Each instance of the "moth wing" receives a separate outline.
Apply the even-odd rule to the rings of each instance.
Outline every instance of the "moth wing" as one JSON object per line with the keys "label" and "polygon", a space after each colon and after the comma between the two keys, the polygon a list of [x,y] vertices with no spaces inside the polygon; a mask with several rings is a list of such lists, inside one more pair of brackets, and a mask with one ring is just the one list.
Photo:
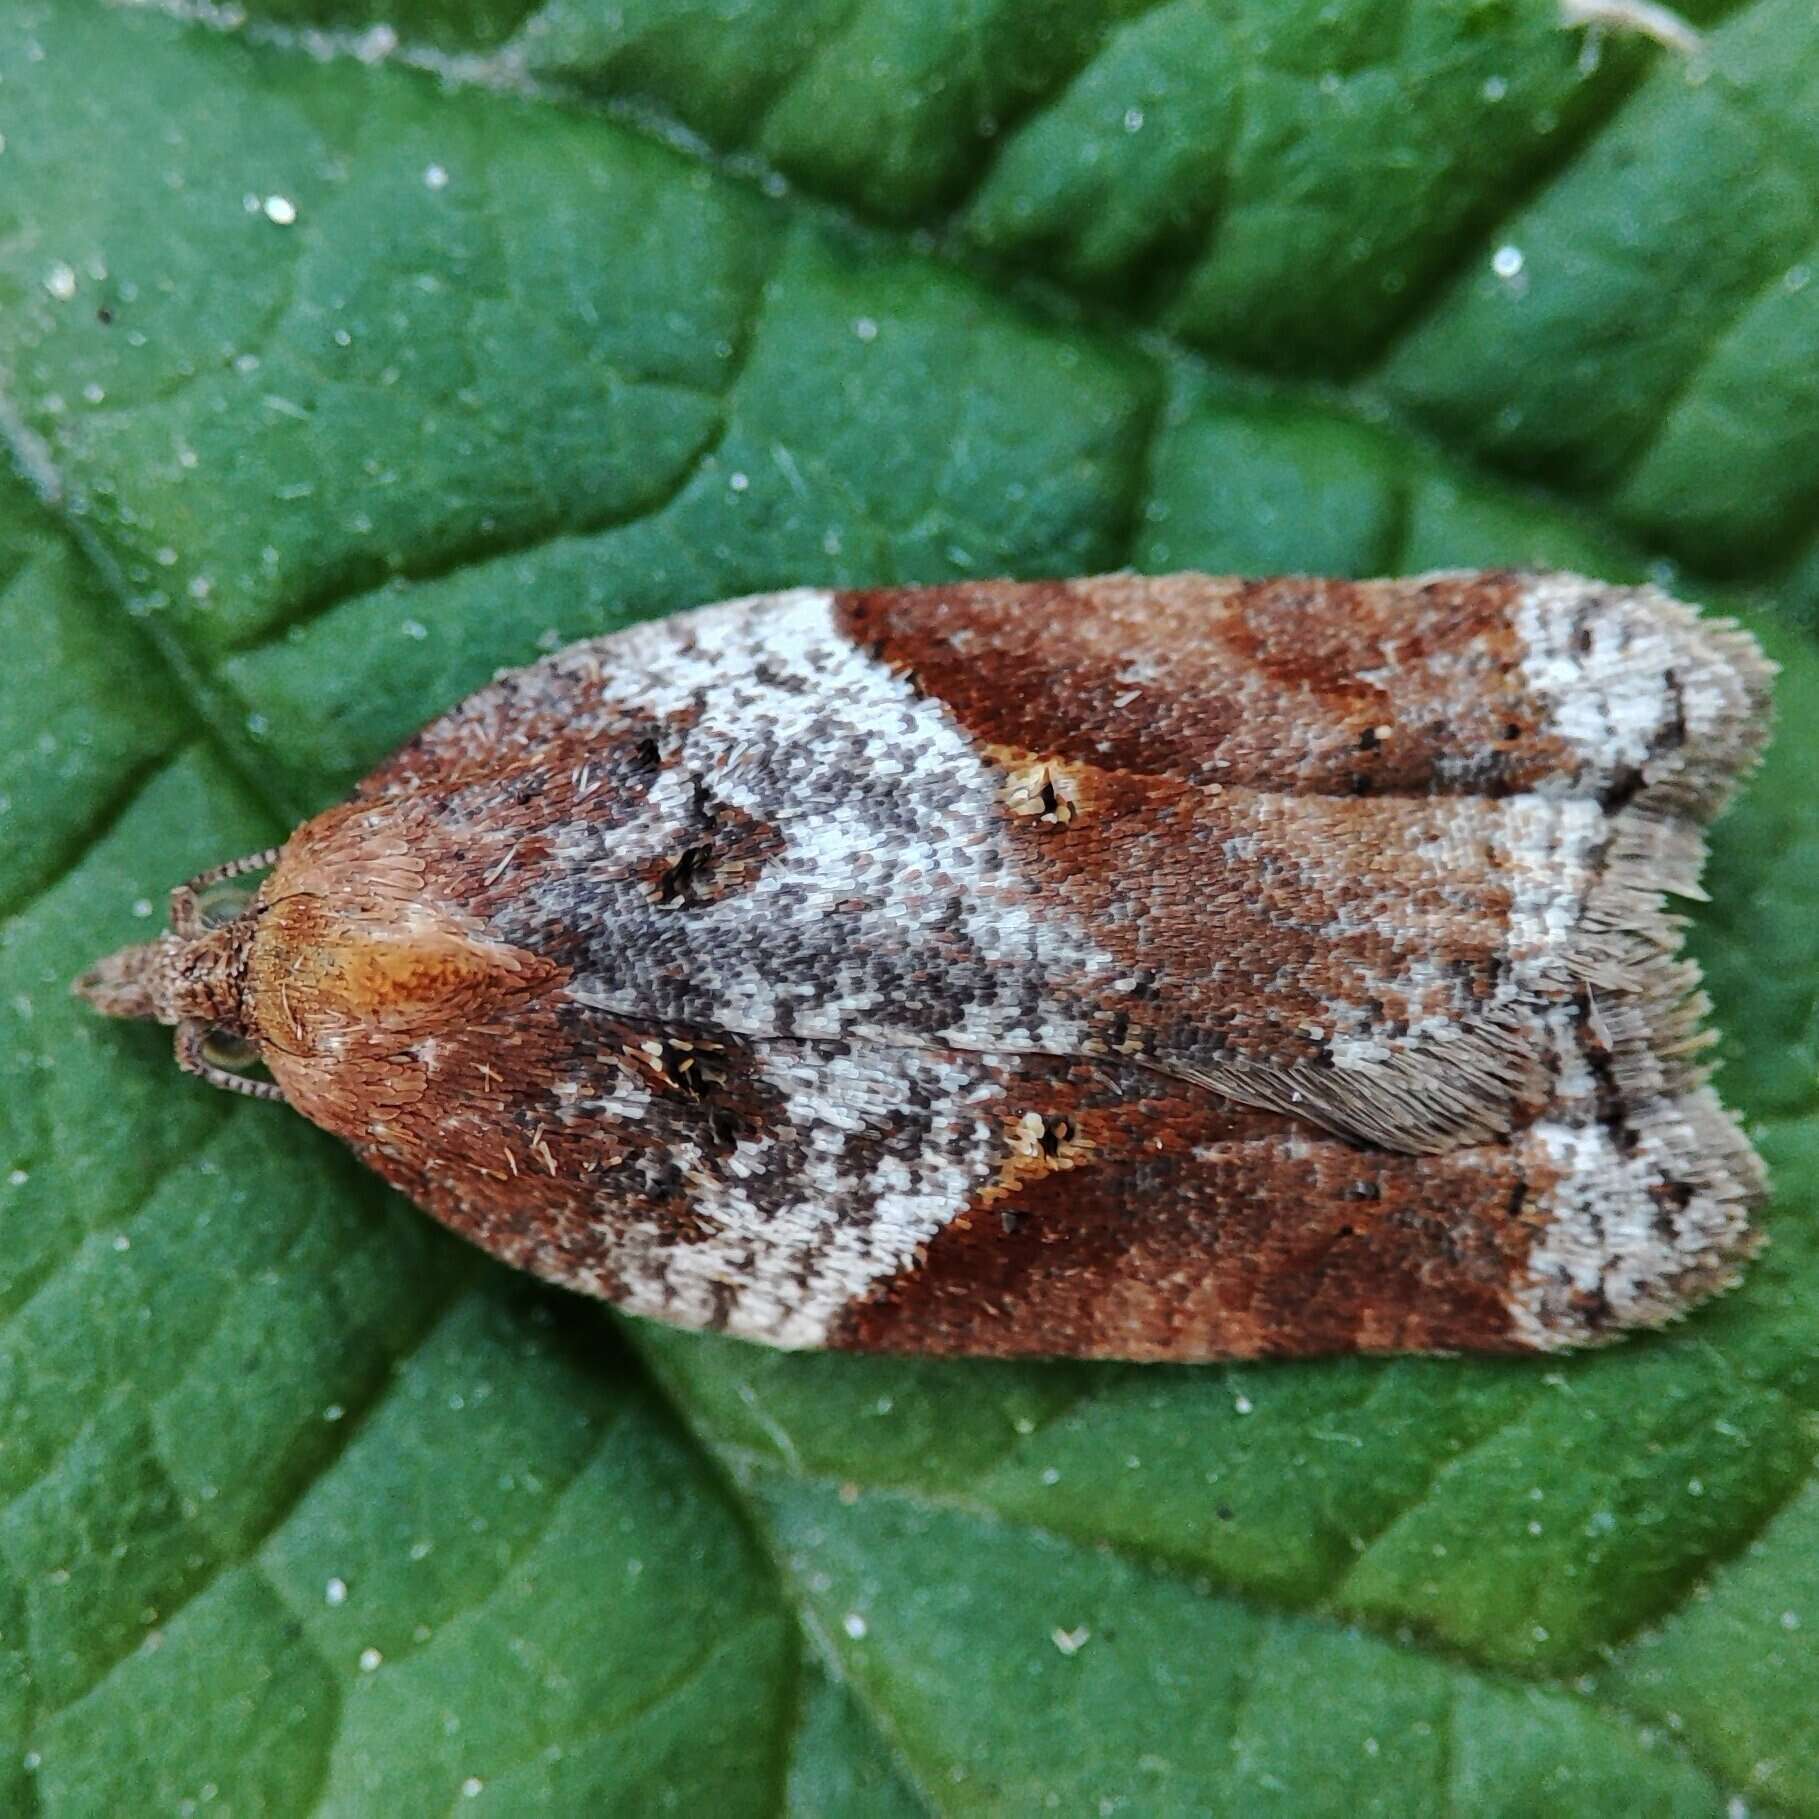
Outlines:
{"label": "moth wing", "polygon": [[[539,1037],[555,1020],[519,1013],[507,1025],[458,1029],[357,1098],[337,1092],[342,1132],[381,1173],[468,1238],[520,1267],[666,1322],[792,1347],[1181,1361],[1348,1351],[1555,1349],[1658,1321],[1721,1283],[1748,1246],[1745,1214],[1759,1184],[1747,1146],[1707,1092],[1655,1103],[1622,1130],[1555,1116],[1513,1138],[1420,1159],[1351,1144],[1303,1122],[1245,1108],[1147,1069],[1047,1058],[795,1043],[745,1044],[705,1030],[565,1018],[562,1044]],[[508,1076],[496,1065],[506,1042],[522,1051]]]}
{"label": "moth wing", "polygon": [[1234,1098],[1393,1148],[1431,1152],[1505,1132],[1537,1114],[1562,1068],[1605,1073],[1623,1091],[1691,1088],[1692,981],[1660,894],[1697,887],[1698,822],[1760,741],[1766,669],[1745,638],[1654,594],[1560,577],[1488,574],[1381,583],[1169,577],[770,596],[724,604],[578,646],[483,689],[368,780],[366,794],[437,822],[425,885],[526,948],[560,941],[578,1001],[624,1015],[708,1021],[750,1040],[808,1037],[1137,1059]]}
{"label": "moth wing", "polygon": [[1051,582],[992,582],[856,591],[838,596],[841,626],[944,705],[980,744],[1185,781],[1329,796],[1571,794],[1611,805],[1647,789],[1658,803],[1709,816],[1765,743],[1772,664],[1733,621],[1701,615],[1651,586],[1623,586],[1563,573],[1460,569],[1396,580],[1124,574]]}
{"label": "moth wing", "polygon": [[[1661,893],[1695,882],[1702,821],[1756,745],[1765,669],[1744,641],[1648,594],[1551,577],[1441,577],[1401,587],[1178,578],[841,596],[811,591],[730,603],[558,654],[481,692],[295,842],[297,864],[417,930],[440,919],[476,954],[510,954],[513,988],[372,1055],[344,1046],[275,1063],[292,1099],[450,1224],[518,1265],[664,1320],[795,1346],[1190,1359],[1318,1350],[1548,1349],[1661,1319],[1726,1279],[1762,1181],[1749,1147],[1700,1082],[1692,980]],[[395,1012],[394,969],[336,963],[356,1013],[376,983]],[[288,853],[272,879],[309,894]]]}

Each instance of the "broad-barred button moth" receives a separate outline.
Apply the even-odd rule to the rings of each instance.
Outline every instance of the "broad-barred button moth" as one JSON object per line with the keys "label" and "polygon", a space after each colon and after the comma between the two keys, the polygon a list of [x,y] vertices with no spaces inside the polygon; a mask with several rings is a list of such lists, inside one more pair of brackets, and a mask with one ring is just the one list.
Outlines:
{"label": "broad-barred button moth", "polygon": [[[806,589],[723,603],[571,647],[481,689],[282,845],[177,890],[171,933],[102,961],[77,987],[100,1010],[175,1024],[179,1060],[219,1084],[286,1100],[451,1227],[511,1263],[646,1316],[790,1347],[1188,1360],[1347,1351],[1557,1351],[1662,1322],[1734,1278],[1765,1183],[1749,1142],[1706,1084],[1697,979],[1664,896],[1697,894],[1704,827],[1766,738],[1770,668],[1746,633],[1643,588],[1546,573],[1456,572],[1395,581],[1128,576],[837,592]],[[270,1079],[230,1070],[215,1042],[238,1041]],[[261,869],[257,890],[215,902],[223,879]]]}

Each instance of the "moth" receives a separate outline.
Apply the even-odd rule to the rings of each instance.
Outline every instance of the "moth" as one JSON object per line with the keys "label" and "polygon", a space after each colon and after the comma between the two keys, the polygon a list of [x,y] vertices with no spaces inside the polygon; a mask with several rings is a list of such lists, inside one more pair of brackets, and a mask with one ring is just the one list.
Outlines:
{"label": "moth", "polygon": [[[1552,573],[1454,572],[1375,582],[1175,576],[779,593],[727,602],[583,643],[493,680],[275,849],[224,865],[174,892],[171,932],[100,962],[74,988],[100,1011],[175,1024],[178,1062],[221,1087],[286,1100],[454,1230],[517,1267],[660,1320],[789,1347],[1182,1361],[1341,1352],[1557,1352],[1664,1322],[1734,1278],[1765,1181],[1749,1142],[1707,1084],[1697,978],[1664,897],[1697,895],[1704,827],[1765,742],[1771,668],[1747,634],[1657,592]],[[210,1043],[241,1042],[270,1078],[230,1070]],[[264,870],[263,883],[222,905],[222,881]]]}

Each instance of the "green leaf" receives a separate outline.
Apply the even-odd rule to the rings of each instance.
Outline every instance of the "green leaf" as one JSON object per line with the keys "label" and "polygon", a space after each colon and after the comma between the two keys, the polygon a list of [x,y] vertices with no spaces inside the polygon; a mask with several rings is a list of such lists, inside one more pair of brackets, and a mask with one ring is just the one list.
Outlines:
{"label": "green leaf", "polygon": [[[1614,29],[1562,30],[1554,0],[1181,0],[947,7],[920,0],[267,0],[234,14],[23,0],[0,17],[0,423],[18,474],[0,473],[0,1810],[330,1813],[1819,1813],[1819,1239],[1819,980],[1811,906],[1819,894],[1819,281],[1819,24],[1806,0],[1706,0],[1692,56]],[[1694,936],[1725,1030],[1723,1089],[1754,1123],[1776,1178],[1770,1247],[1739,1291],[1665,1334],[1566,1362],[1415,1360],[1179,1371],[790,1357],[623,1322],[468,1254],[294,1116],[208,1092],[172,1070],[162,1034],[80,1015],[66,981],[98,952],[156,926],[174,880],[276,837],[497,666],[649,614],[776,584],[1194,566],[1377,572],[1515,560],[1641,575],[1745,614],[1782,663],[1781,732],[1760,782],[1721,825]]]}

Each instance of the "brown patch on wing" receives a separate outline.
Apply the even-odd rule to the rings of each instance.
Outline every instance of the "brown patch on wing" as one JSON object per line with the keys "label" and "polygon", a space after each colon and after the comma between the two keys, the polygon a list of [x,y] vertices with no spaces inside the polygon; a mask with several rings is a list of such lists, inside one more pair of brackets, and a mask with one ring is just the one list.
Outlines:
{"label": "brown patch on wing", "polygon": [[790,1137],[775,1091],[764,1081],[749,1045],[696,1031],[612,1018],[578,1009],[556,992],[518,1004],[505,1016],[463,1024],[378,1058],[331,1052],[271,1059],[274,1072],[299,1110],[350,1142],[368,1166],[462,1237],[518,1268],[611,1299],[622,1295],[621,1251],[630,1230],[658,1249],[696,1244],[716,1228],[704,1221],[702,1186],[724,1175],[741,1140]]}
{"label": "brown patch on wing", "polygon": [[[1399,1147],[1426,1149],[1507,1129],[1538,1112],[1547,1099],[1553,1063],[1540,1023],[1549,999],[1569,1000],[1574,981],[1531,982],[1521,1003],[1512,998],[1510,830],[1501,804],[1468,798],[1345,800],[1144,778],[1075,762],[1043,767],[1003,753],[1006,831],[1028,899],[1059,926],[1083,930],[1124,971],[1122,980],[1076,984],[1057,970],[1044,976],[1045,990],[1077,996],[1085,1053],[1139,1056],[1252,1102],[1286,1110],[1289,1091],[1320,1122]],[[1366,1037],[1381,1049],[1373,1067],[1347,1067],[1334,1060]],[[1412,1034],[1440,1023],[1458,1026],[1450,1045]],[[1043,789],[1055,797],[1057,812],[1040,812]],[[1267,1070],[1297,1069],[1289,1086]]]}
{"label": "brown patch on wing", "polygon": [[616,828],[636,815],[659,772],[673,765],[699,710],[692,705],[658,716],[610,700],[586,672],[552,671],[539,665],[506,674],[434,721],[359,783],[346,810],[414,807],[450,830],[509,818],[538,800],[537,816],[545,822],[576,814],[586,803],[586,818],[600,829]]}
{"label": "brown patch on wing", "polygon": [[493,681],[424,727],[355,786],[354,801],[370,803],[402,792],[450,801],[463,790],[487,792],[498,778],[542,775],[553,781],[568,772],[568,787],[580,800],[607,789],[595,812],[611,811],[613,787],[635,801],[644,779],[667,762],[698,715],[698,706],[683,706],[666,715],[645,714],[612,698],[607,660],[591,645],[580,645],[553,660],[498,674]]}
{"label": "brown patch on wing", "polygon": [[1039,1167],[1013,1152],[995,1184],[927,1246],[921,1260],[853,1307],[829,1343],[846,1349],[943,1354],[1076,1356],[1175,1361],[1369,1351],[1518,1349],[1507,1308],[1536,1232],[1522,1212],[1549,1184],[1508,1145],[1490,1145],[1419,1161],[1344,1142],[1271,1114],[1247,1112],[1157,1079],[1074,1068],[1061,1079],[1016,1083],[1071,1122],[1088,1152],[1066,1167]]}
{"label": "brown patch on wing", "polygon": [[940,588],[858,590],[837,595],[837,615],[848,635],[944,703],[979,742],[1109,769],[1319,794],[1510,793],[1574,771],[1578,763],[1559,738],[1541,731],[1547,710],[1522,687],[1522,644],[1510,621],[1521,578],[1499,571],[1406,582],[1359,582],[1297,577],[1252,581],[1192,574],[1154,578],[1114,575],[1076,581],[963,583]]}

